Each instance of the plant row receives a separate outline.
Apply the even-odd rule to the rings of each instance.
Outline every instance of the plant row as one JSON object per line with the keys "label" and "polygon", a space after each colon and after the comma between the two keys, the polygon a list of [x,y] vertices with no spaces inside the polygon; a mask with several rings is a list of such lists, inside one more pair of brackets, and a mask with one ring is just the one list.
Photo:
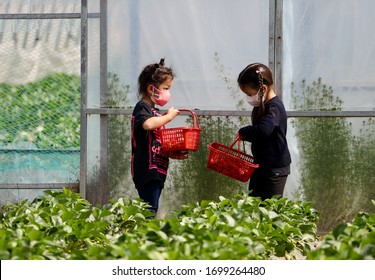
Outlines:
{"label": "plant row", "polygon": [[[103,206],[94,206],[69,189],[61,191],[46,191],[32,202],[26,200],[21,203],[2,207],[0,214],[0,259],[68,259],[99,260],[103,259],[180,260],[253,259],[257,260],[278,259],[296,259],[302,256],[312,259],[337,258],[345,258],[368,259],[375,258],[374,241],[374,215],[363,213],[357,217],[353,225],[333,231],[322,244],[321,248],[313,249],[318,237],[316,233],[319,214],[308,202],[293,202],[284,198],[274,198],[263,201],[245,194],[239,194],[231,199],[220,197],[218,201],[203,200],[201,202],[182,206],[181,210],[174,212],[167,219],[155,219],[154,214],[147,209],[148,205],[138,199],[130,200],[122,198]],[[351,245],[351,253],[345,253],[337,243]],[[348,234],[348,228],[353,228],[353,234]],[[335,250],[331,248],[335,239]],[[346,238],[339,239],[345,234]],[[350,242],[355,237],[356,241]]]}

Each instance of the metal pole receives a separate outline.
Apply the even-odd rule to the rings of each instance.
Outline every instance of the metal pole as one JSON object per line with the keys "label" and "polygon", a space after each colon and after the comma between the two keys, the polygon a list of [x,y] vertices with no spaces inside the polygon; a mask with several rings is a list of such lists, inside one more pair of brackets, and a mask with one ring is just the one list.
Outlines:
{"label": "metal pole", "polygon": [[[100,107],[108,108],[108,84],[107,55],[108,51],[107,40],[107,0],[101,0],[100,3]],[[97,194],[95,202],[99,204],[106,204],[109,200],[109,190],[108,167],[108,115],[100,115],[100,160],[99,183],[99,191]]]}
{"label": "metal pole", "polygon": [[276,0],[275,15],[275,20],[276,18],[275,25],[275,74],[276,92],[281,99],[283,98],[282,86],[283,78],[283,65],[282,61],[283,55],[283,0]]}
{"label": "metal pole", "polygon": [[87,52],[88,44],[87,39],[88,23],[87,18],[88,13],[87,6],[87,0],[81,0],[81,109],[80,132],[80,192],[83,198],[86,198],[86,190],[87,168],[87,117],[86,113],[87,103]]}
{"label": "metal pole", "polygon": [[283,38],[282,30],[283,18],[283,0],[269,0],[269,66],[274,76],[275,90],[277,95],[282,99],[282,72]]}
{"label": "metal pole", "polygon": [[269,0],[269,57],[269,61],[268,65],[274,75],[275,75],[275,19],[275,4],[276,0]]}

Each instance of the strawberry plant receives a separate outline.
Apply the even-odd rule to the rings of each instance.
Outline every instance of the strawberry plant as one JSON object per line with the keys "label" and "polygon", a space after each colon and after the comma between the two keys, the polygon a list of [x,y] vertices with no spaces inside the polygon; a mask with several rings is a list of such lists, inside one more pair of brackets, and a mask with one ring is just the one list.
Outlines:
{"label": "strawberry plant", "polygon": [[284,198],[275,198],[264,201],[260,199],[238,194],[232,199],[221,197],[218,202],[207,200],[185,205],[182,210],[172,213],[170,218],[160,220],[154,219],[154,214],[147,209],[148,205],[139,200],[119,199],[103,206],[94,206],[66,188],[63,192],[49,191],[32,201],[24,201],[19,204],[4,206],[0,213],[0,259],[173,259],[256,259],[297,258],[296,252],[304,255],[311,250],[310,243],[316,239],[316,229],[318,214],[309,203],[292,202]]}
{"label": "strawberry plant", "polygon": [[[316,250],[312,251],[308,253],[308,259],[325,259],[348,260],[364,260],[368,259],[375,260],[375,214],[371,214],[363,212],[359,212],[351,223],[342,224],[337,226],[327,235],[325,237]],[[375,207],[375,202],[373,199],[372,203]]]}

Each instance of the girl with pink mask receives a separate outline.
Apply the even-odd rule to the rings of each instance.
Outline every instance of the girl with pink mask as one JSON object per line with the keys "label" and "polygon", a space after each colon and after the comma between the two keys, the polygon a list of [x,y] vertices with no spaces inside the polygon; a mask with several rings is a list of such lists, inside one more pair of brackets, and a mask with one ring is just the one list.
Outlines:
{"label": "girl with pink mask", "polygon": [[152,64],[148,65],[143,69],[138,78],[138,96],[139,100],[134,108],[131,121],[132,135],[132,154],[131,158],[132,176],[135,186],[141,199],[150,205],[150,210],[157,214],[159,199],[166,179],[169,161],[168,155],[164,154],[161,148],[161,143],[157,131],[176,117],[179,113],[178,109],[169,108],[166,114],[161,115],[155,105],[162,106],[166,105],[169,101],[170,95],[169,91],[173,84],[174,74],[172,69],[164,66],[164,58],[157,64]]}

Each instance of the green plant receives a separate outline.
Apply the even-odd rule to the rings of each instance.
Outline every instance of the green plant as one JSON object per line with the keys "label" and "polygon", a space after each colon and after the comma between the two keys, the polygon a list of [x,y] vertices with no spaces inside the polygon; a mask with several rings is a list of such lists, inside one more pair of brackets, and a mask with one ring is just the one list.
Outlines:
{"label": "green plant", "polygon": [[[307,259],[316,259],[325,260],[329,259],[342,260],[375,260],[375,214],[363,212],[359,212],[355,217],[351,223],[341,224],[336,226],[333,231],[326,235],[315,251],[308,252]],[[372,203],[375,207],[375,202],[373,199]]]}
{"label": "green plant", "polygon": [[[374,161],[374,122],[369,121],[367,129],[361,131],[358,138],[352,136],[352,125],[348,123],[346,118],[334,117],[298,118],[291,121],[298,141],[298,147],[301,152],[299,165],[301,174],[301,185],[304,196],[307,201],[311,201],[321,214],[319,227],[322,232],[328,231],[338,224],[351,220],[358,210],[365,210],[374,194],[374,183],[373,179],[374,167],[366,163]],[[340,111],[343,103],[341,99],[333,96],[333,89],[323,83],[321,77],[309,86],[303,80],[298,91],[296,85],[292,84],[292,98],[293,109],[307,111]]]}
{"label": "green plant", "polygon": [[135,225],[142,222],[148,217],[152,217],[153,213],[145,208],[146,204],[137,200],[132,201],[121,199],[103,207],[93,207],[88,201],[81,198],[79,194],[75,193],[68,189],[61,191],[45,191],[43,195],[32,201],[24,201],[18,204],[3,206],[0,213],[0,259],[68,259],[93,246],[104,247],[111,241],[111,237],[126,230],[131,223],[134,230]]}
{"label": "green plant", "polygon": [[375,162],[375,120],[370,118],[366,121],[364,121],[358,135],[353,137],[352,146],[353,151],[352,160],[354,167],[354,171],[352,178],[356,188],[353,194],[356,198],[355,203],[356,206],[355,211],[371,211],[372,207],[371,200],[375,198],[375,167],[373,163]]}
{"label": "green plant", "polygon": [[170,259],[251,259],[296,258],[298,253],[305,255],[310,249],[310,243],[316,239],[316,226],[318,214],[309,203],[293,202],[283,199],[271,199],[264,201],[241,193],[231,199],[220,197],[219,201],[205,200],[185,205],[181,211],[175,211],[170,218],[160,220],[154,219],[154,214],[147,209],[147,204],[137,200],[118,199],[103,206],[93,206],[76,194],[65,188],[63,191],[47,191],[32,202],[28,201],[2,208],[0,214],[0,259]]}
{"label": "green plant", "polygon": [[[110,197],[113,199],[126,196],[126,190],[125,186],[130,185],[129,179],[130,175],[130,165],[131,147],[130,143],[131,133],[131,118],[127,115],[108,115],[108,139],[109,179]],[[117,74],[108,73],[108,108],[129,108],[128,96],[130,89],[129,85],[120,85],[120,80]]]}

